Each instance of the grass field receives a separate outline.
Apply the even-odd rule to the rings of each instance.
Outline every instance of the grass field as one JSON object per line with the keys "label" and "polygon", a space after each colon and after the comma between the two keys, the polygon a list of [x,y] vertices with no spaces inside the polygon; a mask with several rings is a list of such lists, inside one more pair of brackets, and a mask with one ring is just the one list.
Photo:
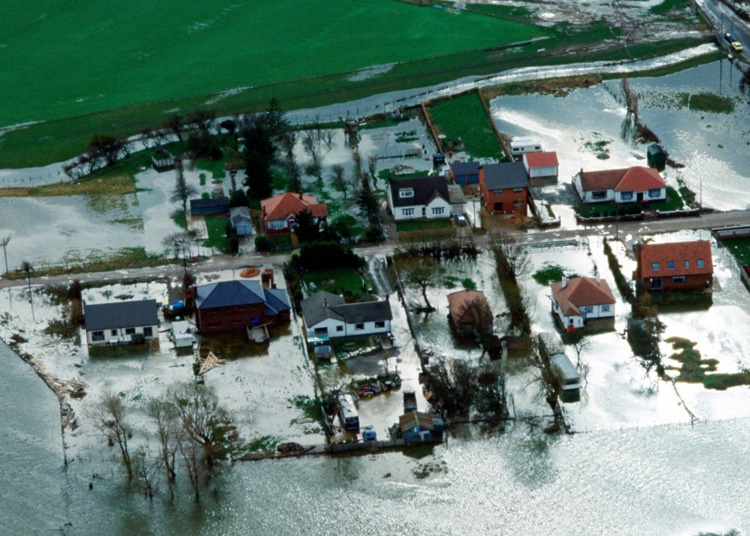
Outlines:
{"label": "grass field", "polygon": [[478,94],[474,91],[459,96],[435,102],[430,108],[429,112],[435,124],[446,137],[446,144],[454,142],[460,138],[466,152],[474,158],[489,158],[500,160],[503,155],[498,138],[495,132]]}
{"label": "grass field", "polygon": [[175,0],[149,1],[102,0],[96,3],[41,0],[31,9],[18,2],[4,4],[0,27],[2,46],[0,69],[5,82],[0,86],[0,126],[79,115],[131,105],[182,98],[332,73],[346,72],[374,65],[406,61],[511,43],[549,34],[549,30],[474,13],[456,13],[389,0],[334,0],[326,2],[308,2],[303,0],[184,2]]}
{"label": "grass field", "polygon": [[355,295],[363,291],[364,283],[362,278],[356,270],[347,268],[338,268],[340,269],[310,271],[304,274],[302,278],[303,282],[307,284],[314,284],[316,288],[337,294],[345,293]]}

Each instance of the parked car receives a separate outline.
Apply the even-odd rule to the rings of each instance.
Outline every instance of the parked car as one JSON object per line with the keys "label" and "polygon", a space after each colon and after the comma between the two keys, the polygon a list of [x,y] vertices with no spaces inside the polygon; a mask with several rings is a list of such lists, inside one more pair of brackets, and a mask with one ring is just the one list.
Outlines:
{"label": "parked car", "polygon": [[731,33],[726,33],[724,36],[725,40],[728,42],[732,49],[736,51],[740,51],[745,50],[743,46],[740,42],[735,39]]}
{"label": "parked car", "polygon": [[404,413],[408,413],[408,412],[417,410],[417,402],[416,395],[414,391],[405,391],[403,394],[404,409]]}

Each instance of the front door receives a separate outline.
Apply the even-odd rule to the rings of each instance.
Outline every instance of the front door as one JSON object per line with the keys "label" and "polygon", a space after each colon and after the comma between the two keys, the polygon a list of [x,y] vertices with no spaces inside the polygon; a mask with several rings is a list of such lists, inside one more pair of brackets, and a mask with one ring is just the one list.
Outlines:
{"label": "front door", "polygon": [[658,290],[662,288],[662,279],[660,278],[651,278],[650,283],[650,288],[653,290]]}

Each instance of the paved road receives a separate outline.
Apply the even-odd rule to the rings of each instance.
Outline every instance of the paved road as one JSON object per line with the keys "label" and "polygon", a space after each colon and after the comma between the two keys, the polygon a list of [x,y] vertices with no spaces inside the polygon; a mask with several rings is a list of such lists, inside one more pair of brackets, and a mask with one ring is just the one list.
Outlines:
{"label": "paved road", "polygon": [[[579,226],[574,229],[566,229],[539,231],[508,231],[521,243],[542,243],[596,236],[616,236],[629,242],[637,241],[644,235],[698,229],[708,229],[735,225],[750,224],[750,210],[709,213],[696,217],[647,221],[611,223],[593,226]],[[74,278],[84,282],[109,282],[113,283],[137,279],[153,279],[167,277],[181,277],[183,270],[182,265],[167,265],[163,266],[104,272],[97,272],[33,278],[33,284],[69,284]],[[224,255],[217,255],[201,263],[190,265],[190,270],[195,273],[203,273],[242,268],[248,266],[270,264],[281,266],[290,259],[288,254],[267,256],[259,255],[244,255],[236,257]],[[359,254],[366,257],[389,254],[399,245],[398,240],[388,240],[384,244],[354,250]],[[25,280],[10,280],[0,279],[0,289],[26,285]],[[475,240],[481,245],[487,244],[489,235],[479,235]]]}

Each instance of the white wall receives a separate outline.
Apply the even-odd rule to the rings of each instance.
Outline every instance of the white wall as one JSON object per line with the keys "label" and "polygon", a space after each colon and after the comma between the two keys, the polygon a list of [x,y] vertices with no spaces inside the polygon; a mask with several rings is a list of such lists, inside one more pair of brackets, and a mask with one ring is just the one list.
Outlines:
{"label": "white wall", "polygon": [[[102,330],[104,334],[104,339],[101,341],[93,341],[93,331],[86,331],[87,344],[91,345],[101,345],[106,344],[111,340],[118,339],[127,335],[132,335],[131,333],[126,334],[125,328],[119,328],[117,329],[112,329]],[[158,325],[152,326],[135,327],[135,334],[143,334],[146,327],[151,327],[152,331],[152,335],[145,338],[149,339],[158,338],[159,334]]]}
{"label": "white wall", "polygon": [[558,166],[547,166],[545,167],[538,167],[530,169],[526,168],[530,178],[543,177],[558,176]]}
{"label": "white wall", "polygon": [[[308,326],[308,337],[321,336],[314,331],[319,328],[328,328],[327,335],[330,339],[344,337],[365,336],[375,334],[384,334],[391,331],[391,320],[384,320],[384,327],[380,328],[376,327],[374,322],[364,322],[364,329],[356,329],[355,324],[349,324],[333,319],[327,319],[312,326]],[[343,327],[343,331],[336,331],[337,326]]]}

